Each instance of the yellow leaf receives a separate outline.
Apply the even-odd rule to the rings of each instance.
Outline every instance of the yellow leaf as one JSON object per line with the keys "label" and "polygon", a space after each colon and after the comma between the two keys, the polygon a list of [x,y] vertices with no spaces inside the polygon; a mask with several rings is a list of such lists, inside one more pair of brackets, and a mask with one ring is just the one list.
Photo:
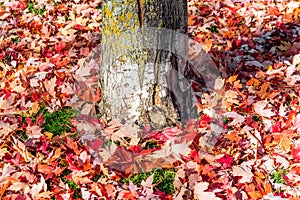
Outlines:
{"label": "yellow leaf", "polygon": [[237,89],[242,88],[242,84],[240,84],[240,80],[236,81],[235,81],[233,86],[235,87],[233,88],[239,88]]}
{"label": "yellow leaf", "polygon": [[294,9],[294,14],[293,12],[294,16],[296,22],[297,21],[299,17],[300,9],[299,8],[295,8],[297,9]]}
{"label": "yellow leaf", "polygon": [[43,133],[45,134],[43,135],[46,135],[50,140],[53,136],[53,134],[47,131]]}
{"label": "yellow leaf", "polygon": [[236,76],[231,76],[228,78],[228,82],[232,84],[235,80],[236,82],[236,79],[238,75],[234,75]]}
{"label": "yellow leaf", "polygon": [[40,107],[37,100],[35,103],[34,101],[34,103],[31,110],[32,114],[36,114],[39,110]]}
{"label": "yellow leaf", "polygon": [[270,65],[266,67],[268,68],[267,69],[270,71],[274,70],[272,69],[274,68]]}
{"label": "yellow leaf", "polygon": [[208,52],[211,50],[213,42],[212,44],[212,40],[206,40],[204,43],[205,47],[205,51]]}

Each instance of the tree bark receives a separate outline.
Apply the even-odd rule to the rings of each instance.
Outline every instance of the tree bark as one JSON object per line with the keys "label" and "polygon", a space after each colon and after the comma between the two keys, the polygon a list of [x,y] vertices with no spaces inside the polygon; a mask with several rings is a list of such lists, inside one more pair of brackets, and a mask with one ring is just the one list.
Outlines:
{"label": "tree bark", "polygon": [[[173,44],[181,44],[180,52],[188,51],[187,40],[177,41],[166,41],[162,35],[149,35],[141,30],[150,27],[166,28],[186,34],[187,30],[187,0],[104,0],[103,3],[102,47],[101,51],[102,57],[99,80],[101,85],[102,95],[102,99],[99,105],[100,111],[102,115],[109,118],[116,119],[123,123],[134,123],[142,125],[150,125],[157,128],[168,126],[187,120],[192,112],[192,106],[191,88],[188,82],[182,81],[189,71],[186,59],[176,56],[174,52],[162,51],[161,46]],[[157,49],[152,49],[146,48],[145,41],[150,38],[157,44]],[[167,38],[173,40],[173,37]]]}

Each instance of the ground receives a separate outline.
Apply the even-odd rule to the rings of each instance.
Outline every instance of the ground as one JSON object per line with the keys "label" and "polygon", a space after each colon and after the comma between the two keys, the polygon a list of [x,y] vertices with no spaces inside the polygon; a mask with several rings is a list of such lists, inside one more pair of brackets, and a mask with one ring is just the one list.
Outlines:
{"label": "ground", "polygon": [[[101,25],[101,1],[84,1],[80,0],[68,1],[55,0],[29,1],[14,1],[0,0],[0,166],[0,199],[6,199],[198,199],[299,199],[300,163],[300,98],[300,47],[299,2],[289,1],[240,1],[234,0],[218,1],[189,1],[189,36],[203,45],[205,49],[214,59],[222,76],[217,78],[213,92],[203,92],[198,99],[199,118],[188,121],[184,128],[180,126],[156,130],[146,127],[137,132],[129,127],[123,127],[113,120],[109,121],[100,120],[94,116],[80,115],[74,107],[74,93],[90,104],[85,104],[85,109],[101,100],[100,87],[93,93],[73,86],[78,82],[78,72],[87,55],[100,43]],[[81,135],[87,125],[96,135]]]}

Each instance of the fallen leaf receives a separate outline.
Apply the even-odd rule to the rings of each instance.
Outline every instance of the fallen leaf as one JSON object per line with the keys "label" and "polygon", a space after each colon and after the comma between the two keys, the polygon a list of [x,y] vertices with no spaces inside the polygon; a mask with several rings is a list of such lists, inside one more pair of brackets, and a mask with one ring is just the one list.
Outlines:
{"label": "fallen leaf", "polygon": [[267,101],[259,101],[255,103],[254,106],[254,111],[261,116],[264,117],[271,118],[269,117],[275,116],[275,113],[271,111],[273,109],[269,108],[266,108],[268,104]]}
{"label": "fallen leaf", "polygon": [[241,124],[245,121],[245,117],[235,112],[228,112],[224,114],[226,117],[233,118],[233,121],[230,122],[229,125],[234,126],[238,125],[236,124]]}
{"label": "fallen leaf", "polygon": [[208,189],[209,183],[205,182],[199,182],[195,184],[194,190],[195,198],[201,200],[205,199],[210,200],[221,200],[220,198],[216,197],[215,193],[211,192],[204,192]]}
{"label": "fallen leaf", "polygon": [[232,168],[233,172],[233,176],[239,176],[243,177],[239,180],[239,183],[251,183],[252,181],[253,173],[252,175],[251,168],[247,166],[233,166]]}
{"label": "fallen leaf", "polygon": [[223,79],[220,77],[218,77],[215,81],[214,89],[217,90],[219,90],[223,88],[225,81],[225,79]]}

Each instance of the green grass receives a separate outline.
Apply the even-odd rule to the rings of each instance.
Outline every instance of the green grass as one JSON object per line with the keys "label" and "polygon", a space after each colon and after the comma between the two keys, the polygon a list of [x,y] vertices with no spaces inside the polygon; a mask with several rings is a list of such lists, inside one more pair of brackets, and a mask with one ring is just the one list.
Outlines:
{"label": "green grass", "polygon": [[29,138],[28,137],[25,131],[23,130],[19,130],[15,132],[17,133],[16,134],[18,138],[19,139],[21,140],[19,141],[25,142],[27,142],[25,141]]}
{"label": "green grass", "polygon": [[97,182],[101,177],[99,174],[95,174],[93,178],[93,182]]}
{"label": "green grass", "polygon": [[207,29],[213,33],[219,33],[218,28],[217,26],[212,26],[208,28],[205,29]]}
{"label": "green grass", "polygon": [[11,38],[12,42],[15,43],[19,43],[21,40],[21,38],[19,37],[15,37],[17,38]]}
{"label": "green grass", "polygon": [[68,183],[69,188],[70,188],[74,191],[73,198],[82,198],[82,196],[80,188],[75,182],[68,180],[66,180],[67,185]]}
{"label": "green grass", "polygon": [[129,178],[121,180],[124,182],[128,184],[129,180],[133,182],[135,185],[140,186],[142,181],[147,179],[147,178],[153,174],[154,174],[153,183],[158,185],[155,187],[160,190],[166,194],[172,194],[175,192],[174,187],[174,180],[176,173],[175,169],[170,169],[166,170],[160,169],[156,169],[151,172],[142,173],[130,175]]}
{"label": "green grass", "polygon": [[252,119],[257,122],[261,121],[261,120],[260,116],[252,116]]}
{"label": "green grass", "polygon": [[[37,113],[31,118],[33,123],[35,123],[38,116],[42,114],[43,116],[43,120],[46,122],[42,125],[43,131],[43,132],[48,131],[46,132],[51,132],[54,136],[56,135],[60,135],[65,132],[70,132],[70,128],[72,127],[72,122],[71,124],[70,119],[76,116],[77,112],[73,109],[69,108],[60,109],[51,113],[45,108],[47,107],[41,107]],[[73,134],[72,136],[73,138],[77,136],[77,134]],[[23,122],[26,122],[25,117],[23,117]]]}
{"label": "green grass", "polygon": [[142,144],[142,148],[145,149],[151,149],[159,147],[159,142],[156,140],[150,139],[152,140],[149,140]]}
{"label": "green grass", "polygon": [[72,125],[70,121],[71,118],[74,117],[74,112],[69,108],[65,109],[61,109],[52,113],[45,109],[43,111],[43,117],[46,123],[43,125],[44,131],[47,131],[52,133],[55,135],[61,135],[64,131],[69,132]]}
{"label": "green grass", "polygon": [[29,0],[28,0],[28,4],[27,7],[30,13],[35,13],[37,15],[41,15],[39,16],[45,17],[45,14],[44,14],[46,10],[46,7],[44,6],[41,8],[36,8],[33,2]]}
{"label": "green grass", "polygon": [[73,198],[82,198],[82,196],[80,188],[75,182],[67,179],[66,180],[66,176],[72,173],[72,171],[68,169],[65,169],[60,176],[61,180],[66,184],[68,184],[69,188],[74,191]]}
{"label": "green grass", "polygon": [[58,6],[58,3],[54,1],[52,1],[53,5],[54,6]]}
{"label": "green grass", "polygon": [[11,56],[10,55],[6,55],[4,59],[2,59],[3,64],[4,63],[7,63],[11,61]]}
{"label": "green grass", "polygon": [[288,170],[286,169],[280,169],[278,170],[274,173],[270,174],[271,179],[273,179],[274,183],[277,183],[286,184],[285,180],[283,179],[282,175],[286,175],[288,172]]}
{"label": "green grass", "polygon": [[71,20],[69,15],[65,15],[65,19],[66,21],[70,21]]}
{"label": "green grass", "polygon": [[229,124],[230,123],[230,119],[226,117],[222,119],[224,124]]}

